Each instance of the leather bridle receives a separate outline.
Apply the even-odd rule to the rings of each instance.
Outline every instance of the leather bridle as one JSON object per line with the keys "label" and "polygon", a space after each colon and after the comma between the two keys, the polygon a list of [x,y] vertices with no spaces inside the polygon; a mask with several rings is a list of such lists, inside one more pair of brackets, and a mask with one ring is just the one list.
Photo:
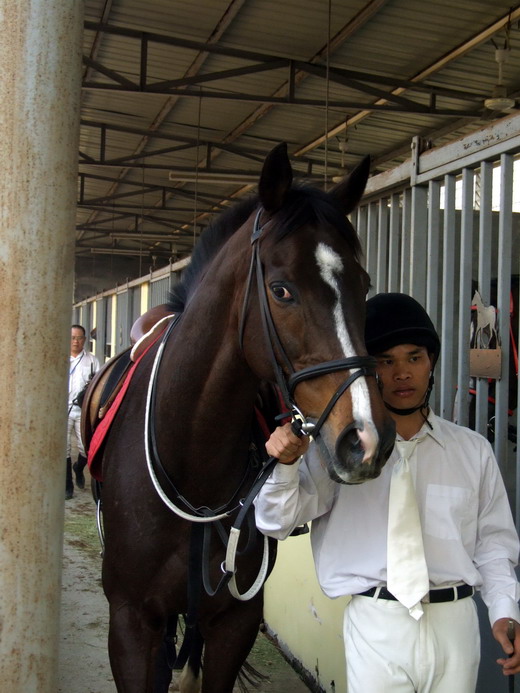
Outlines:
{"label": "leather bridle", "polygon": [[[254,274],[256,274],[256,282],[263,329],[267,350],[276,382],[288,410],[297,421],[303,433],[317,437],[328,416],[341,395],[361,376],[375,376],[376,359],[370,356],[357,356],[324,362],[296,371],[289,358],[278,335],[270,309],[265,285],[263,268],[260,256],[260,238],[267,223],[261,226],[260,221],[263,210],[261,207],[256,214],[251,240],[252,248],[251,260],[243,306],[239,334],[239,341],[242,351],[246,318]],[[333,395],[316,423],[309,422],[294,401],[294,392],[298,384],[305,381],[342,370],[350,370],[351,374]]]}

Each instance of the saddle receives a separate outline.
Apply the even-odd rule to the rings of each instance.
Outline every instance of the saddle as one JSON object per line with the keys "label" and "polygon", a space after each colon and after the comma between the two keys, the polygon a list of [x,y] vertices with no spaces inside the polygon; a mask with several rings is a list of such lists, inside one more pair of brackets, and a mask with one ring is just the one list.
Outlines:
{"label": "saddle", "polygon": [[175,314],[168,310],[166,305],[160,305],[151,309],[139,317],[132,327],[130,335],[132,345],[107,361],[95,375],[88,386],[82,406],[81,431],[82,440],[87,454],[95,430],[104,417],[120,391],[130,368],[165,328],[167,324]]}

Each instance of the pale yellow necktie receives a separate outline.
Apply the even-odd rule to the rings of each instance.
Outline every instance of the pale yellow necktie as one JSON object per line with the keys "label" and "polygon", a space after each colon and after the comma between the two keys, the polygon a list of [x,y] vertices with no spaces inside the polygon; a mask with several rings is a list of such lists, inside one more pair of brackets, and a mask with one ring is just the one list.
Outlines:
{"label": "pale yellow necktie", "polygon": [[393,469],[390,487],[387,544],[387,588],[409,611],[411,616],[419,620],[423,614],[421,600],[427,593],[429,589],[428,573],[425,559],[420,520],[409,462],[419,439],[407,441],[396,441],[395,445],[400,456]]}

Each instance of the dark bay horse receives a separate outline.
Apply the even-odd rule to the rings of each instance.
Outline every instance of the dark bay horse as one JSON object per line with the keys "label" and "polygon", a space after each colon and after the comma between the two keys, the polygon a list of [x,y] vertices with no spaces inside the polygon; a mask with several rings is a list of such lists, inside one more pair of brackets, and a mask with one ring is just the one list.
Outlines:
{"label": "dark bay horse", "polygon": [[[292,185],[292,172],[285,145],[278,145],[265,159],[257,195],[224,213],[202,236],[181,284],[174,291],[173,307],[182,307],[181,316],[160,346],[154,345],[140,362],[104,444],[102,465],[105,542],[103,586],[110,605],[109,652],[115,682],[120,693],[150,693],[158,690],[154,683],[156,661],[169,618],[188,611],[188,567],[193,523],[167,508],[149,474],[150,463],[161,488],[185,514],[199,517],[237,508],[258,473],[248,465],[254,407],[261,382],[276,383],[294,403],[307,424],[320,423],[318,440],[333,480],[354,484],[378,475],[394,443],[393,427],[380,398],[371,360],[363,343],[364,308],[369,279],[361,264],[358,237],[346,217],[359,203],[368,177],[368,160],[329,193]],[[212,597],[200,594],[196,621],[204,643],[202,693],[229,693],[257,635],[263,608],[262,589],[248,601],[237,600],[225,588]],[[240,590],[247,589],[258,575],[263,552],[261,540],[254,549],[236,560],[236,579]],[[209,552],[209,575],[214,585],[221,575],[225,549],[219,537],[213,537]],[[146,417],[152,429],[152,443],[144,434]]]}

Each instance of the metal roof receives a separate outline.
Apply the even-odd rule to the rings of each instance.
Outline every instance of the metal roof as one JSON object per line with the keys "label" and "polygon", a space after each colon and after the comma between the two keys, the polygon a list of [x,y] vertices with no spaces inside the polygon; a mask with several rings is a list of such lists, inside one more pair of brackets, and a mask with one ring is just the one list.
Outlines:
{"label": "metal roof", "polygon": [[343,0],[285,0],[86,0],[77,215],[77,299],[88,289],[81,278],[89,274],[88,293],[100,291],[121,280],[188,255],[199,232],[225,204],[252,190],[265,156],[276,142],[287,141],[295,172],[322,185],[351,168],[367,153],[373,157],[373,172],[385,171],[408,157],[413,136],[419,136],[438,147],[507,114],[483,107],[498,81],[497,48],[504,49],[503,86],[513,98],[520,94],[520,9],[500,0]]}

